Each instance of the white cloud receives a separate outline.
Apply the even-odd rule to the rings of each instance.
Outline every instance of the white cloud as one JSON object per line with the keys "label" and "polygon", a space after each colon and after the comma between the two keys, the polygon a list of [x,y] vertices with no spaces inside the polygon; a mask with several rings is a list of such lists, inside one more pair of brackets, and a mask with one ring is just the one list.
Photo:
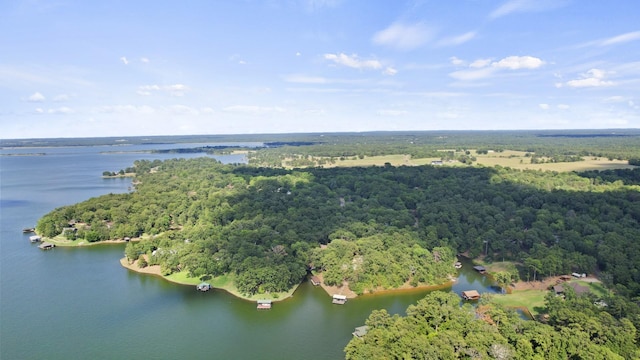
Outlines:
{"label": "white cloud", "polygon": [[120,56],[120,60],[124,65],[128,65],[129,63],[128,59],[126,57],[122,56],[121,58]]}
{"label": "white cloud", "polygon": [[469,67],[474,68],[482,68],[487,66],[491,64],[492,59],[477,59],[470,64]]}
{"label": "white cloud", "polygon": [[464,60],[462,60],[454,56],[453,56],[448,60],[450,60],[452,64],[457,66],[462,65],[465,63]]}
{"label": "white cloud", "polygon": [[145,57],[141,57],[140,59],[140,63],[141,62],[146,64],[150,62],[150,60],[149,59]]}
{"label": "white cloud", "polygon": [[53,109],[48,109],[47,113],[52,114],[70,114],[75,112],[70,108],[68,107],[60,107],[58,108]]}
{"label": "white cloud", "polygon": [[509,56],[497,62],[492,63],[492,66],[499,68],[505,68],[513,70],[522,69],[534,69],[540,67],[545,63],[541,59],[529,56]]}
{"label": "white cloud", "polygon": [[402,50],[409,50],[417,48],[428,42],[433,36],[433,31],[422,23],[410,24],[404,24],[396,22],[385,29],[374,34],[372,40],[374,44],[387,46]]}
{"label": "white cloud", "polygon": [[540,103],[542,104],[539,104],[539,107],[544,110],[548,110],[550,108],[549,104],[544,103]]}
{"label": "white cloud", "polygon": [[31,95],[26,99],[30,102],[44,102],[46,99],[44,95],[43,95],[39,92],[35,92],[35,93]]}
{"label": "white cloud", "polygon": [[565,104],[559,104],[558,103],[557,108],[562,110],[566,110],[570,108],[570,106]]}
{"label": "white cloud", "polygon": [[516,13],[537,12],[549,10],[564,6],[568,1],[562,0],[509,0],[497,8],[489,14],[489,19],[496,19],[511,14]]}
{"label": "white cloud", "polygon": [[391,76],[396,75],[398,71],[395,69],[391,67],[387,67],[383,72],[383,74]]}
{"label": "white cloud", "polygon": [[597,69],[592,69],[581,75],[581,78],[568,81],[563,84],[556,84],[556,87],[561,87],[564,85],[574,88],[593,87],[602,87],[613,86],[615,82],[604,80],[606,74],[603,70]]}
{"label": "white cloud", "polygon": [[632,41],[639,40],[640,38],[640,31],[636,31],[634,32],[630,32],[612,37],[601,41],[599,43],[600,46],[605,46],[618,44]]}
{"label": "white cloud", "polygon": [[138,87],[137,94],[144,96],[148,96],[155,92],[165,92],[173,96],[183,96],[190,88],[183,84],[174,84],[170,85],[143,85]]}
{"label": "white cloud", "polygon": [[462,44],[471,40],[476,37],[477,33],[475,31],[471,31],[457,36],[449,37],[443,39],[439,41],[438,41],[437,45],[442,46],[454,46]]}
{"label": "white cloud", "polygon": [[33,111],[35,111],[35,113],[40,114],[44,113],[44,110],[41,108],[37,108]]}
{"label": "white cloud", "polygon": [[510,56],[495,62],[491,62],[491,59],[478,59],[474,61],[469,65],[469,69],[455,71],[449,74],[452,77],[458,80],[468,81],[472,81],[487,78],[501,70],[510,70],[535,69],[543,65],[545,63],[541,59],[529,56]]}
{"label": "white cloud", "polygon": [[360,60],[357,55],[353,54],[350,56],[343,53],[337,54],[324,54],[324,59],[332,61],[337,64],[353,68],[360,69],[379,69],[383,66],[381,62],[377,60]]}

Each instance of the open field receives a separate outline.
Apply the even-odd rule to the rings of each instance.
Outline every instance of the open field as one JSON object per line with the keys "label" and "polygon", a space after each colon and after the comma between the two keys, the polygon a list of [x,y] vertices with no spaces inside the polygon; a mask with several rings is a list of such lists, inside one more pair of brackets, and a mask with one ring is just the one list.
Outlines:
{"label": "open field", "polygon": [[[476,154],[472,149],[471,153],[477,160],[472,164],[490,167],[499,166],[523,170],[534,170],[563,172],[597,170],[624,169],[631,169],[635,167],[628,164],[627,160],[612,160],[602,157],[598,158],[590,157],[585,157],[584,161],[551,163],[531,164],[531,157],[525,156],[526,152],[508,150],[501,152],[491,152],[487,154]],[[393,166],[414,166],[427,165],[436,160],[442,160],[439,158],[413,158],[409,155],[405,154],[392,154],[394,155],[372,156],[362,158],[352,157],[343,160],[335,159],[333,164],[324,164],[323,167],[351,167],[384,166],[387,162]],[[443,166],[466,166],[457,161],[445,161]],[[288,159],[283,162],[283,167],[291,167],[284,164],[292,159]],[[322,158],[313,158],[316,162]],[[461,153],[456,153],[457,157]]]}
{"label": "open field", "polygon": [[533,316],[538,315],[544,309],[545,303],[545,297],[549,290],[529,289],[531,290],[513,290],[511,294],[497,295],[493,295],[493,301],[506,307],[517,308],[522,308],[526,307]]}

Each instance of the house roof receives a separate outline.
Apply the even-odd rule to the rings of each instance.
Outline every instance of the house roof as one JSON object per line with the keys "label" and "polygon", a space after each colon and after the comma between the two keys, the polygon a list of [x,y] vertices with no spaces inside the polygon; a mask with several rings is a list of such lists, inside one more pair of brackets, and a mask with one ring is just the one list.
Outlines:
{"label": "house roof", "polygon": [[567,284],[563,284],[557,285],[553,287],[554,291],[556,294],[563,293],[565,288],[564,286],[568,286],[572,288],[576,294],[576,295],[580,295],[590,292],[589,287],[580,285],[581,284],[575,283],[565,283]]}

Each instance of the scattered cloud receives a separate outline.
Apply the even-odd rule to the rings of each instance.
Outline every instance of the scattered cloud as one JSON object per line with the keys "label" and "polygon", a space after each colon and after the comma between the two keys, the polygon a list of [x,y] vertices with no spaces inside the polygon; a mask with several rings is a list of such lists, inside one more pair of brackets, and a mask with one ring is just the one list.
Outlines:
{"label": "scattered cloud", "polygon": [[522,69],[535,69],[541,67],[544,63],[541,59],[529,56],[510,56],[497,62],[492,63],[492,66],[499,68],[505,68],[513,70]]}
{"label": "scattered cloud", "polygon": [[169,111],[174,114],[181,115],[199,115],[199,111],[198,110],[188,106],[182,105],[173,105],[169,107]]}
{"label": "scattered cloud", "polygon": [[570,80],[564,83],[557,83],[556,87],[560,88],[561,87],[566,86],[574,88],[597,87],[602,87],[613,86],[615,82],[611,81],[605,80],[606,72],[602,70],[598,69],[592,69],[582,74],[579,79]]}
{"label": "scattered cloud", "polygon": [[35,93],[31,95],[26,99],[30,102],[44,102],[46,99],[44,95],[43,95],[39,92],[35,92]]}
{"label": "scattered cloud", "polygon": [[387,67],[383,72],[383,74],[391,76],[396,75],[398,71],[394,68],[390,67]]}
{"label": "scattered cloud", "polygon": [[618,45],[616,44],[624,43],[637,40],[640,40],[640,31],[636,31],[630,32],[596,42],[601,46]]}
{"label": "scattered cloud", "polygon": [[552,10],[566,5],[569,1],[561,0],[508,0],[489,14],[489,18],[493,20],[504,16],[516,13],[521,13],[538,12]]}
{"label": "scattered cloud", "polygon": [[35,111],[35,113],[39,114],[43,114],[44,112],[45,111],[41,108],[37,108],[33,111]]}
{"label": "scattered cloud", "polygon": [[544,110],[548,110],[550,108],[549,104],[543,103],[542,103],[538,105],[539,107],[540,108]]}
{"label": "scattered cloud", "polygon": [[477,59],[470,64],[469,67],[474,68],[482,68],[487,66],[492,63],[492,59]]}
{"label": "scattered cloud", "polygon": [[432,39],[434,32],[423,23],[407,24],[396,22],[385,29],[374,34],[372,40],[374,44],[392,47],[401,50],[411,50],[422,46]]}
{"label": "scattered cloud", "polygon": [[64,115],[65,114],[69,114],[74,113],[74,110],[68,107],[58,107],[60,108],[56,108],[48,109],[47,113],[52,114],[60,114]]}
{"label": "scattered cloud", "polygon": [[453,56],[448,60],[450,60],[452,64],[457,66],[462,65],[465,63],[464,61],[454,56]]}
{"label": "scattered cloud", "polygon": [[570,108],[570,106],[565,104],[559,104],[558,103],[557,108],[562,110],[566,110]]}
{"label": "scattered cloud", "polygon": [[120,60],[124,65],[128,65],[129,63],[128,59],[124,56],[122,56],[121,58],[120,56]]}
{"label": "scattered cloud", "polygon": [[139,86],[137,93],[143,96],[148,96],[155,92],[165,92],[173,96],[177,96],[179,97],[184,96],[186,92],[190,90],[190,88],[183,84],[174,84],[170,85],[145,85]]}
{"label": "scattered cloud", "polygon": [[471,31],[463,34],[451,37],[447,37],[442,39],[438,41],[437,45],[442,46],[456,46],[467,42],[471,40],[476,37],[477,33],[475,31]]}
{"label": "scattered cloud", "polygon": [[361,60],[356,54],[348,55],[343,53],[337,54],[324,54],[324,59],[331,61],[337,64],[357,69],[379,69],[383,67],[382,63],[377,60]]}
{"label": "scattered cloud", "polygon": [[469,65],[469,69],[465,69],[452,72],[448,75],[458,80],[471,81],[487,78],[501,70],[510,70],[535,69],[540,67],[546,63],[538,58],[530,56],[510,56],[497,61],[493,61],[490,59],[478,59],[474,61]]}
{"label": "scattered cloud", "polygon": [[140,63],[141,62],[146,64],[150,62],[150,60],[149,59],[145,57],[141,57],[140,59]]}

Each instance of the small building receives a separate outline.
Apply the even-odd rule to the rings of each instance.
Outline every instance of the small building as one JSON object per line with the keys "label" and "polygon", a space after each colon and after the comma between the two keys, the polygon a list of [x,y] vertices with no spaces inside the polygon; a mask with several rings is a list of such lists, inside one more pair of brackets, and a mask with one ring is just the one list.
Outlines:
{"label": "small building", "polygon": [[30,242],[35,243],[35,242],[39,242],[41,241],[41,237],[36,235],[34,235],[29,237]]}
{"label": "small building", "polygon": [[212,288],[210,284],[205,282],[199,283],[196,287],[197,290],[204,292],[208,291]]}
{"label": "small building", "polygon": [[443,165],[443,161],[441,160],[433,160],[432,162],[431,160],[431,165]]}
{"label": "small building", "polygon": [[589,287],[580,285],[581,284],[575,283],[564,283],[566,284],[556,285],[553,288],[555,294],[558,295],[563,295],[565,290],[566,285],[567,286],[573,288],[575,294],[579,296],[587,293],[590,291]]}
{"label": "small building", "polygon": [[320,284],[321,282],[319,277],[315,276],[311,276],[310,278],[310,282],[315,286],[321,285]]}
{"label": "small building", "polygon": [[486,272],[486,271],[485,267],[481,266],[474,266],[473,269],[482,274],[485,274]]}
{"label": "small building", "polygon": [[455,262],[454,264],[454,268],[458,269],[462,268],[462,263],[460,262]]}
{"label": "small building", "polygon": [[343,305],[344,304],[347,302],[347,297],[344,295],[335,294],[332,298],[332,303],[335,304]]}
{"label": "small building", "polygon": [[40,249],[45,250],[49,250],[54,248],[55,246],[56,245],[51,243],[45,242],[42,243],[42,244],[38,246]]}
{"label": "small building", "polygon": [[367,334],[368,330],[369,327],[365,325],[364,326],[356,327],[354,332],[352,333],[353,335],[354,336],[358,338],[362,338],[363,336]]}
{"label": "small building", "polygon": [[257,309],[271,309],[272,305],[272,301],[270,300],[257,300]]}
{"label": "small building", "polygon": [[462,294],[463,299],[468,300],[479,300],[481,296],[479,292],[475,290],[469,290],[467,291],[463,291]]}
{"label": "small building", "polygon": [[23,228],[22,232],[25,233],[31,233],[35,232],[35,228]]}

